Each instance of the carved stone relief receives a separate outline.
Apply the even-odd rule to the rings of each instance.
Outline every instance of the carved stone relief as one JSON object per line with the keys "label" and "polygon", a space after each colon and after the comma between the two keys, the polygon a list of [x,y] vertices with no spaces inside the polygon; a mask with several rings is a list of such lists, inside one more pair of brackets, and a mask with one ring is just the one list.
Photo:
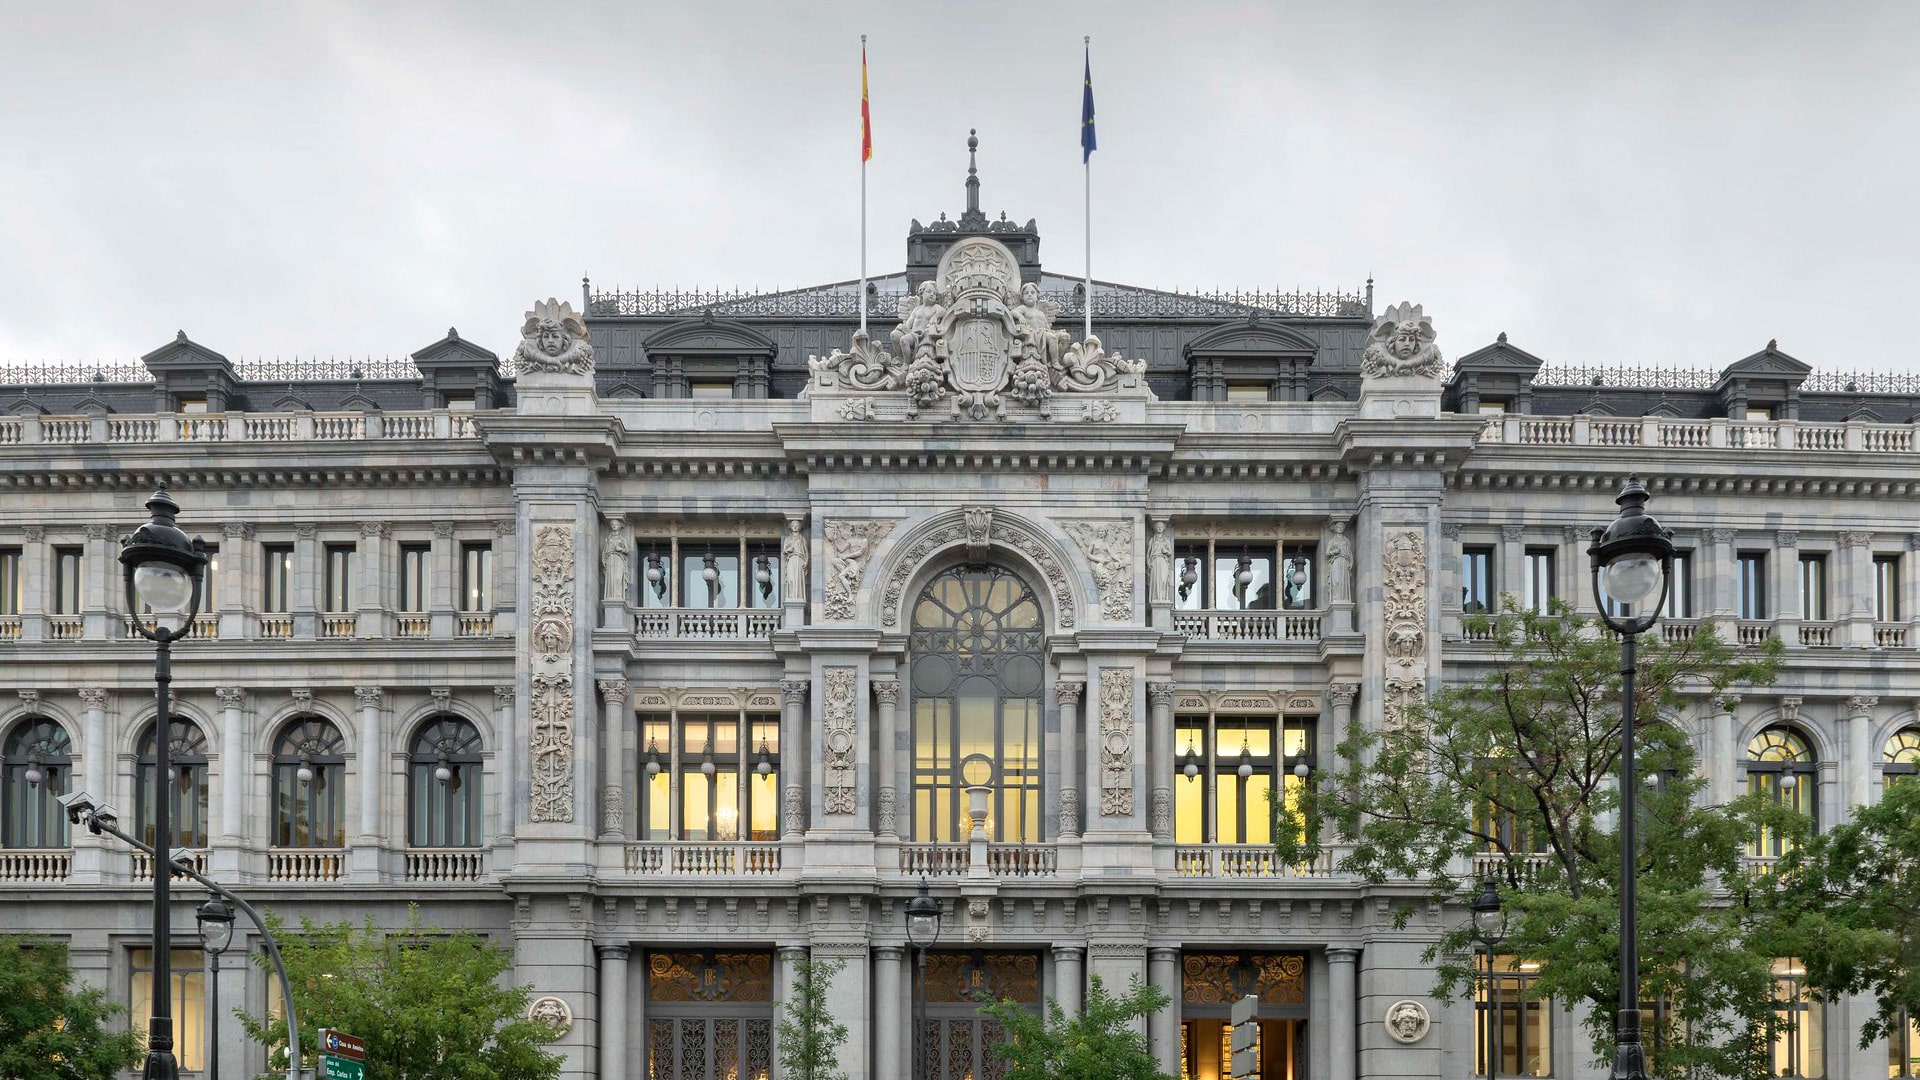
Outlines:
{"label": "carved stone relief", "polygon": [[853,521],[835,520],[826,522],[824,528],[828,559],[825,594],[824,617],[836,620],[849,620],[855,618],[855,605],[859,587],[867,562],[878,543],[897,524],[892,520]]}
{"label": "carved stone relief", "polygon": [[1388,678],[1385,685],[1384,724],[1387,731],[1398,731],[1406,728],[1415,723],[1411,709],[1424,699],[1425,683],[1423,679]]}
{"label": "carved stone relief", "polygon": [[[892,627],[898,624],[900,603],[908,580],[934,552],[967,539],[963,520],[948,522],[924,532],[910,543],[894,560],[880,601],[882,625]],[[1050,549],[1021,528],[996,519],[989,524],[988,538],[991,542],[1022,553],[1041,571],[1054,598],[1059,627],[1072,629],[1076,623],[1072,594],[1065,571]]]}
{"label": "carved stone relief", "polygon": [[1101,670],[1100,697],[1099,747],[1102,780],[1101,814],[1108,817],[1129,816],[1134,812],[1134,673],[1130,668],[1106,668]]}
{"label": "carved stone relief", "polygon": [[544,524],[537,529],[531,555],[532,566],[530,687],[531,815],[532,822],[572,822],[575,814],[573,731],[574,718],[573,661],[575,559],[571,524]]}
{"label": "carved stone relief", "polygon": [[857,781],[856,739],[858,669],[851,667],[829,667],[824,669],[823,718],[824,813],[831,815],[848,815],[855,813]]}
{"label": "carved stone relief", "polygon": [[1415,529],[1389,531],[1385,539],[1384,582],[1385,649],[1390,661],[1406,669],[1424,667],[1425,644],[1427,565],[1422,534]]}
{"label": "carved stone relief", "polygon": [[1133,612],[1133,590],[1138,571],[1132,552],[1133,526],[1129,521],[1063,521],[1060,526],[1078,545],[1088,562],[1100,594],[1102,614],[1109,621],[1122,622],[1130,620]]}
{"label": "carved stone relief", "polygon": [[521,329],[522,339],[514,355],[521,371],[565,373],[579,375],[590,374],[594,368],[594,349],[583,320],[573,312],[569,303],[551,298],[545,301],[536,301],[532,310],[527,312]]}
{"label": "carved stone relief", "polygon": [[1424,314],[1422,305],[1403,302],[1386,309],[1370,330],[1361,365],[1362,379],[1401,376],[1422,376],[1436,379],[1442,374],[1443,358],[1434,343],[1436,335],[1431,319]]}

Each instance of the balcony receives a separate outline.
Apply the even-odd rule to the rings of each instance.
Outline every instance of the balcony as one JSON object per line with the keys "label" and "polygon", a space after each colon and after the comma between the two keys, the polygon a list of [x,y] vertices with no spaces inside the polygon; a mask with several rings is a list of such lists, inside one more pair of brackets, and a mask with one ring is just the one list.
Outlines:
{"label": "balcony", "polygon": [[1321,878],[1332,874],[1333,853],[1325,851],[1312,863],[1292,864],[1281,861],[1273,847],[1262,845],[1213,844],[1209,845],[1183,845],[1175,848],[1174,863],[1176,876],[1190,878],[1228,879],[1269,878]]}
{"label": "balcony", "polygon": [[1474,883],[1491,877],[1503,883],[1510,881],[1510,874],[1517,875],[1522,885],[1531,886],[1553,858],[1550,853],[1540,852],[1505,854],[1498,852],[1483,852],[1473,856],[1471,873]]}
{"label": "balcony", "polygon": [[277,883],[313,882],[329,882],[343,879],[345,871],[345,848],[311,848],[305,849],[279,848],[268,851],[268,880]]}
{"label": "balcony", "polygon": [[[196,616],[187,635],[187,640],[216,640],[219,635],[219,615],[215,613],[203,613]],[[126,640],[133,641],[145,640],[130,621],[125,624],[123,633]],[[145,623],[147,630],[154,630],[157,624],[148,619]]]}
{"label": "balcony", "polygon": [[1830,647],[1836,644],[1836,624],[1829,622],[1802,622],[1798,628],[1798,639],[1801,646]]}
{"label": "balcony", "polygon": [[485,850],[478,848],[410,848],[405,853],[405,877],[409,882],[443,883],[471,883],[481,881],[487,874]]}
{"label": "balcony", "polygon": [[781,626],[782,612],[778,610],[739,609],[648,608],[635,612],[635,637],[639,642],[667,639],[696,640],[738,640],[769,639]]}
{"label": "balcony", "polygon": [[64,848],[50,849],[17,849],[0,851],[0,882],[19,883],[60,883],[66,880],[71,870],[72,855],[70,850]]}
{"label": "balcony", "polygon": [[1916,432],[1913,425],[1862,422],[1816,423],[1793,420],[1746,421],[1723,418],[1682,420],[1652,416],[1637,418],[1608,418],[1584,415],[1563,417],[1509,414],[1486,421],[1479,442],[1534,446],[1638,446],[1685,450],[1716,450],[1794,452],[1848,452],[1910,454],[1916,451]]}
{"label": "balcony", "polygon": [[455,625],[456,636],[464,638],[481,638],[492,637],[494,630],[494,613],[463,613],[456,614]]}
{"label": "balcony", "polygon": [[468,440],[479,437],[472,412],[458,410],[392,410],[381,412],[317,412],[71,416],[29,416],[0,418],[0,445],[162,444],[183,443],[279,443],[317,441]]}
{"label": "balcony", "polygon": [[319,621],[319,636],[328,639],[348,639],[356,636],[358,621],[357,616],[349,614],[322,614]]}
{"label": "balcony", "polygon": [[58,642],[75,642],[83,639],[83,620],[80,616],[56,615],[47,618],[47,635],[50,640]]}
{"label": "balcony", "polygon": [[649,876],[730,877],[737,876],[771,876],[781,871],[781,844],[771,841],[719,842],[679,841],[627,845],[624,863],[626,873]]}
{"label": "balcony", "polygon": [[396,636],[400,638],[425,638],[429,636],[431,621],[428,615],[407,613],[397,615],[395,620]]}
{"label": "balcony", "polygon": [[257,638],[267,640],[290,640],[293,635],[293,617],[289,614],[274,613],[258,615]]}
{"label": "balcony", "polygon": [[1873,628],[1873,638],[1876,646],[1890,648],[1906,648],[1908,640],[1908,631],[1906,623],[1876,622]]}
{"label": "balcony", "polygon": [[1176,613],[1173,620],[1175,630],[1192,638],[1216,641],[1270,643],[1279,642],[1316,643],[1321,639],[1323,612],[1237,611],[1233,612]]}
{"label": "balcony", "polygon": [[0,616],[0,641],[18,641],[22,634],[22,619],[16,615]]}
{"label": "balcony", "polygon": [[[1052,877],[1057,871],[1057,851],[1051,844],[993,843],[987,845],[987,871],[990,876],[1000,878]],[[964,876],[971,871],[970,844],[911,844],[900,848],[900,869],[903,876],[919,877]]]}

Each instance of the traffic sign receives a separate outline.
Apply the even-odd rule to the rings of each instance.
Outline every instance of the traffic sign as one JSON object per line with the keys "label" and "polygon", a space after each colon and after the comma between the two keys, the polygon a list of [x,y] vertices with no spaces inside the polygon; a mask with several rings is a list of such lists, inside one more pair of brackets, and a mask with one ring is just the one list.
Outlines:
{"label": "traffic sign", "polygon": [[1230,1011],[1230,1076],[1235,1079],[1253,1076],[1258,1067],[1258,1023],[1255,1018],[1259,999],[1256,995],[1248,994],[1234,1002]]}
{"label": "traffic sign", "polygon": [[319,1034],[319,1049],[321,1053],[339,1056],[358,1061],[364,1061],[367,1047],[365,1041],[358,1037],[334,1029],[322,1028]]}
{"label": "traffic sign", "polygon": [[319,1059],[320,1065],[319,1075],[324,1080],[364,1080],[365,1076],[364,1062],[331,1054],[322,1054]]}
{"label": "traffic sign", "polygon": [[1231,1025],[1237,1026],[1253,1021],[1257,1009],[1258,1001],[1257,995],[1248,994],[1235,1001],[1231,1007],[1230,1016]]}

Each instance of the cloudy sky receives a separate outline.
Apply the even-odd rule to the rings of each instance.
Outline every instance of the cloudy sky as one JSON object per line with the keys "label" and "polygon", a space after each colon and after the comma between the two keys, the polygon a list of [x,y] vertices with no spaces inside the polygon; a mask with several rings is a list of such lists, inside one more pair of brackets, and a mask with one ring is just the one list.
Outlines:
{"label": "cloudy sky", "polygon": [[403,355],[437,339],[449,325],[504,354],[532,298],[577,298],[583,272],[600,285],[789,287],[858,276],[858,35],[868,34],[876,151],[868,173],[871,271],[900,269],[908,220],[961,210],[967,128],[980,129],[984,209],[1039,221],[1046,267],[1077,276],[1085,267],[1079,120],[1082,35],[1091,35],[1100,147],[1092,162],[1094,276],[1158,288],[1358,289],[1371,273],[1381,302],[1423,301],[1452,357],[1508,331],[1515,343],[1557,363],[1725,365],[1773,339],[1819,368],[1920,371],[1901,324],[1920,292],[1920,3],[1181,3],[660,3],[41,3],[0,0],[0,361],[133,359],[181,329],[230,357]]}

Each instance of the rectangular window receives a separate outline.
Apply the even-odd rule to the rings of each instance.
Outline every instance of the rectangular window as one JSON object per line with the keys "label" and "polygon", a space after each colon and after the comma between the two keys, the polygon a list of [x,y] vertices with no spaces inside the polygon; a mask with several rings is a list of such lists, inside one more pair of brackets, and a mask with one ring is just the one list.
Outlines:
{"label": "rectangular window", "polygon": [[1264,383],[1242,382],[1229,382],[1226,388],[1228,402],[1264,402],[1270,400],[1269,386]]}
{"label": "rectangular window", "polygon": [[[1183,715],[1176,720],[1174,793],[1175,839],[1178,844],[1270,845],[1273,841],[1274,797],[1276,787],[1284,804],[1294,804],[1311,774],[1315,717],[1287,717],[1277,725],[1274,716]],[[1308,776],[1299,775],[1300,766],[1306,764]],[[1203,873],[1205,868],[1189,867],[1190,872]]]}
{"label": "rectangular window", "polygon": [[1280,588],[1282,607],[1289,610],[1306,610],[1316,607],[1314,563],[1317,549],[1312,545],[1284,544],[1281,551],[1281,579]]}
{"label": "rectangular window", "polygon": [[1767,618],[1766,587],[1766,557],[1764,553],[1754,552],[1741,552],[1737,558],[1738,588],[1737,618],[1744,620],[1759,620]]}
{"label": "rectangular window", "polygon": [[[181,1071],[202,1071],[206,1066],[206,1036],[208,1021],[205,1009],[204,978],[204,954],[198,949],[172,949],[169,954],[172,1001],[172,1029],[174,1053]],[[129,1023],[144,1030],[152,1017],[153,995],[153,951],[149,948],[131,950],[131,975],[129,995]]]}
{"label": "rectangular window", "polygon": [[21,572],[23,553],[21,548],[0,548],[0,616],[17,616],[21,614],[21,593],[22,581]]}
{"label": "rectangular window", "polygon": [[[1900,579],[1900,556],[1894,554],[1874,555],[1873,564],[1875,595],[1874,619],[1881,622],[1895,622],[1901,620]],[[0,554],[0,566],[4,565],[4,554]]]}
{"label": "rectangular window", "polygon": [[428,585],[431,550],[428,544],[401,544],[399,550],[398,592],[396,609],[401,612],[415,613],[427,611],[428,603]]}
{"label": "rectangular window", "polygon": [[263,584],[262,611],[266,613],[286,613],[290,611],[292,575],[293,549],[291,545],[270,545],[262,545],[263,565]]}
{"label": "rectangular window", "polygon": [[1487,613],[1493,611],[1494,599],[1492,584],[1493,552],[1492,547],[1465,547],[1462,553],[1461,577],[1463,592],[1462,610],[1468,614]]}
{"label": "rectangular window", "polygon": [[216,613],[219,608],[220,552],[217,545],[209,545],[206,549],[208,561],[203,570],[201,587],[202,591],[200,609],[201,613]]}
{"label": "rectangular window", "polygon": [[[1491,958],[1491,973],[1482,968],[1476,994],[1475,1076],[1544,1077],[1551,1076],[1551,999],[1526,999],[1539,969],[1539,963],[1508,955],[1498,955]],[[1488,1071],[1489,1055],[1498,1072]]]}
{"label": "rectangular window", "polygon": [[353,545],[329,544],[324,548],[324,612],[341,613],[353,610],[354,600],[352,593],[356,551]]}
{"label": "rectangular window", "polygon": [[1275,549],[1272,544],[1217,544],[1213,551],[1213,608],[1220,610],[1270,610],[1275,608],[1273,573]]}
{"label": "rectangular window", "polygon": [[1825,621],[1828,617],[1827,592],[1827,563],[1825,554],[1802,554],[1799,559],[1799,569],[1802,618],[1811,621]]}
{"label": "rectangular window", "polygon": [[729,380],[704,380],[691,382],[689,386],[689,397],[695,399],[729,399],[733,397],[733,383]]}
{"label": "rectangular window", "polygon": [[1504,399],[1492,399],[1482,398],[1478,404],[1478,414],[1483,415],[1501,415],[1509,411],[1509,402]]}
{"label": "rectangular window", "polygon": [[1674,556],[1672,572],[1668,594],[1662,614],[1663,618],[1689,619],[1693,617],[1693,594],[1692,555],[1690,551],[1677,551]]}
{"label": "rectangular window", "polygon": [[462,545],[462,569],[460,611],[478,613],[492,612],[493,608],[492,584],[493,576],[491,545],[484,543],[468,543]]}
{"label": "rectangular window", "polygon": [[648,841],[683,840],[714,842],[778,840],[779,834],[780,719],[776,713],[640,713],[641,832]]}
{"label": "rectangular window", "polygon": [[768,542],[746,544],[748,574],[746,607],[762,609],[774,609],[780,606],[782,597],[780,578],[781,558],[778,544]]}
{"label": "rectangular window", "polygon": [[54,549],[55,572],[51,615],[79,615],[81,610],[82,590],[82,547],[58,547]]}
{"label": "rectangular window", "polygon": [[1523,600],[1526,610],[1543,614],[1548,612],[1555,597],[1554,578],[1555,551],[1550,548],[1527,548],[1524,554],[1525,564],[1525,579],[1523,585]]}
{"label": "rectangular window", "polygon": [[724,546],[692,545],[682,543],[680,547],[682,572],[680,582],[682,608],[730,608],[739,606],[739,583],[740,557],[738,548],[730,543]]}
{"label": "rectangular window", "polygon": [[1824,1011],[1822,1003],[1806,987],[1804,965],[1796,958],[1779,958],[1773,963],[1773,981],[1774,1019],[1770,1036],[1772,1063],[1769,1075],[1798,1080],[1822,1080],[1826,1075],[1824,1068]]}

